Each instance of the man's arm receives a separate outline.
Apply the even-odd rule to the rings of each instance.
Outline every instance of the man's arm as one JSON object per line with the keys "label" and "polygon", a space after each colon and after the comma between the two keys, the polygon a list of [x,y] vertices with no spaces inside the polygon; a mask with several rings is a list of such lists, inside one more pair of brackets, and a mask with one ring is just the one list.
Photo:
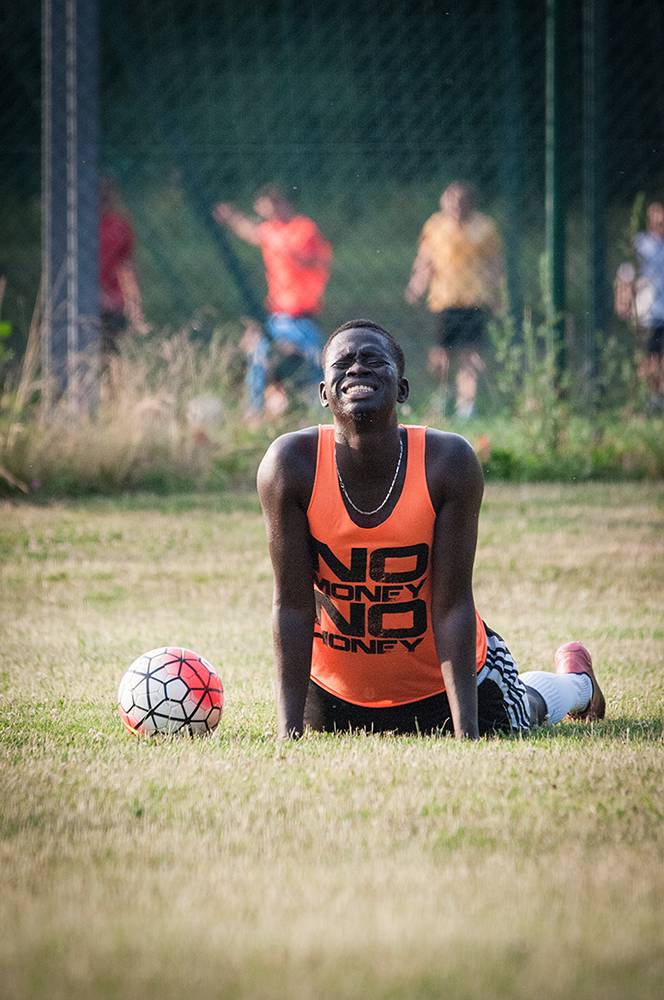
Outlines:
{"label": "man's arm", "polygon": [[481,468],[472,447],[461,437],[433,431],[427,431],[427,477],[437,516],[434,536],[432,613],[436,645],[452,715],[456,737],[478,738],[476,647],[476,624],[472,577],[483,485]]}
{"label": "man's arm", "polygon": [[412,267],[409,281],[404,294],[405,299],[408,304],[415,304],[426,291],[430,283],[432,275],[432,262],[427,248],[424,243],[421,243]]}
{"label": "man's arm", "polygon": [[116,216],[114,222],[117,241],[116,251],[117,269],[117,279],[122,293],[125,315],[133,330],[142,335],[150,332],[150,327],[146,322],[143,312],[141,295],[133,259],[135,240],[133,228],[129,220],[121,216]]}
{"label": "man's arm", "polygon": [[259,223],[240,212],[228,203],[217,203],[213,210],[213,218],[221,225],[225,225],[233,231],[238,237],[251,244],[256,246],[260,245],[259,232]]}
{"label": "man's arm", "polygon": [[306,512],[313,476],[313,469],[308,457],[306,436],[302,432],[283,436],[273,443],[263,459],[258,471],[258,491],[263,509],[274,576],[273,609],[272,613],[278,724],[278,737],[283,738],[297,738],[303,731],[304,710],[310,673],[315,611],[313,588],[314,565]]}
{"label": "man's arm", "polygon": [[150,328],[146,321],[143,313],[140,289],[132,261],[125,261],[118,269],[117,273],[124,300],[126,316],[132,328],[141,335],[148,333]]}
{"label": "man's arm", "polygon": [[632,318],[634,314],[634,285],[636,277],[636,270],[632,263],[624,262],[617,269],[614,287],[614,310],[617,316],[623,320],[628,320]]}

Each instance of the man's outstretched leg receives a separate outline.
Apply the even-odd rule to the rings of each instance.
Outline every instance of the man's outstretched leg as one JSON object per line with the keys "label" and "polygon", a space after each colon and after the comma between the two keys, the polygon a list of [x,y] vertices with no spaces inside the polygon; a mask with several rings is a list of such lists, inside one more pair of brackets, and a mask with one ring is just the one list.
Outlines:
{"label": "man's outstretched leg", "polygon": [[589,651],[580,642],[569,642],[559,648],[554,656],[555,673],[543,671],[529,671],[519,675],[528,690],[533,725],[553,725],[567,717],[595,722],[605,716],[605,700],[596,678]]}

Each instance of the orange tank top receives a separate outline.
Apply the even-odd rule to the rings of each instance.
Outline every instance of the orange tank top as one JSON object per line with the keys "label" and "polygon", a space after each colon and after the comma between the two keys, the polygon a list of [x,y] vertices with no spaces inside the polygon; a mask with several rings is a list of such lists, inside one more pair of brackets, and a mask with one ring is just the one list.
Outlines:
{"label": "orange tank top", "polygon": [[[323,689],[350,703],[373,707],[387,707],[416,701],[444,691],[444,683],[435,645],[431,611],[431,556],[436,515],[429,496],[425,467],[425,427],[407,426],[407,467],[402,492],[391,514],[378,527],[360,527],[351,520],[342,498],[336,472],[334,427],[322,425],[319,430],[315,481],[307,515],[316,555],[314,586],[316,606],[311,677]],[[477,625],[476,657],[478,673],[484,665],[487,645],[485,627],[476,611]]]}

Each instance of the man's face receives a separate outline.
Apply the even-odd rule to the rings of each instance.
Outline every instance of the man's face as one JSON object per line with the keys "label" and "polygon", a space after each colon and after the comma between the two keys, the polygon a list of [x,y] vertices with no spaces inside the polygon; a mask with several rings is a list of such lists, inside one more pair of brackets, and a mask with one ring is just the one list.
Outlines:
{"label": "man's face", "polygon": [[461,185],[454,184],[450,186],[442,193],[440,201],[441,210],[447,215],[459,222],[464,220],[471,210],[471,199],[469,191]]}
{"label": "man's face", "polygon": [[356,420],[366,420],[379,413],[386,413],[395,408],[397,402],[404,402],[408,395],[408,381],[399,375],[396,361],[392,354],[388,341],[377,332],[365,328],[351,329],[338,334],[330,344],[325,357],[324,379],[320,387],[321,404],[329,407],[334,415],[351,417]]}
{"label": "man's face", "polygon": [[664,204],[658,202],[654,202],[649,205],[647,213],[648,225],[650,231],[664,238]]}
{"label": "man's face", "polygon": [[274,219],[275,213],[275,205],[272,198],[265,196],[259,196],[254,203],[254,210],[258,216],[266,220]]}

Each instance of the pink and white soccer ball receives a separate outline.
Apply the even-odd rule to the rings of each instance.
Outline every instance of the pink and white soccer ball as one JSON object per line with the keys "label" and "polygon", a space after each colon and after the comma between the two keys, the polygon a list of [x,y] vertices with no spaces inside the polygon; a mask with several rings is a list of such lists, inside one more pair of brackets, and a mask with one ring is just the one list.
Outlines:
{"label": "pink and white soccer ball", "polygon": [[202,735],[211,734],[220,722],[223,706],[223,686],[220,678],[211,664],[194,651],[179,647],[160,647],[142,654],[131,664],[121,680],[118,693],[118,709],[123,722],[129,732],[139,735],[151,735],[156,733]]}

